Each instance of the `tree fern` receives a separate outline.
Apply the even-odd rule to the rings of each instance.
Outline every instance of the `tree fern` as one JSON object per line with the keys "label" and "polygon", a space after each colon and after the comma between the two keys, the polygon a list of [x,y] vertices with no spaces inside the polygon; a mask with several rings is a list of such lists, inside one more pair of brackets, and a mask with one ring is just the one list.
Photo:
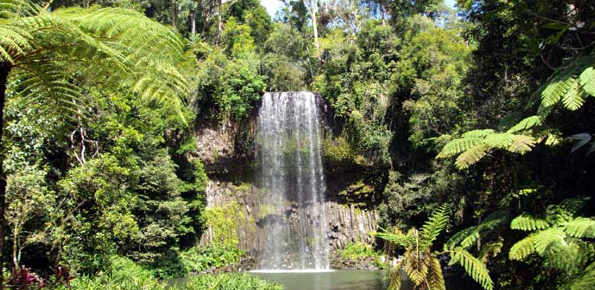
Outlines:
{"label": "tree fern", "polygon": [[456,139],[446,144],[446,145],[442,150],[438,156],[440,158],[448,157],[456,155],[466,151],[482,143],[482,139],[479,137],[464,137],[459,139]]}
{"label": "tree fern", "polygon": [[[387,244],[398,243],[398,245],[404,248],[405,252],[393,268],[389,271],[391,281],[389,289],[394,290],[399,289],[401,282],[401,274],[400,269],[403,269],[408,278],[415,284],[415,289],[445,289],[444,279],[438,255],[451,255],[452,261],[456,262],[462,265],[469,275],[471,276],[487,290],[493,289],[493,283],[484,264],[463,249],[459,247],[452,249],[445,245],[445,250],[442,252],[432,252],[432,245],[442,230],[445,228],[448,221],[450,208],[446,205],[441,205],[434,213],[424,225],[421,232],[412,227],[406,234],[396,230],[392,233],[378,233],[375,235],[385,240]],[[397,248],[392,246],[385,247],[386,254],[390,256],[395,254]]]}
{"label": "tree fern", "polygon": [[[595,96],[595,55],[591,54],[567,61],[565,66],[554,73],[540,89],[541,103],[537,113],[520,121],[503,132],[498,132],[491,129],[473,130],[468,132],[446,144],[436,158],[444,158],[458,155],[455,164],[459,169],[464,169],[479,161],[492,150],[499,149],[514,153],[524,154],[532,150],[537,140],[546,140],[546,145],[555,145],[559,143],[555,135],[544,131],[542,127],[547,117],[556,105],[560,103],[566,109],[574,111],[582,107],[588,96]],[[583,146],[589,142],[590,138],[585,143],[583,138],[574,145],[573,151]],[[595,151],[595,142],[588,151],[588,154]]]}

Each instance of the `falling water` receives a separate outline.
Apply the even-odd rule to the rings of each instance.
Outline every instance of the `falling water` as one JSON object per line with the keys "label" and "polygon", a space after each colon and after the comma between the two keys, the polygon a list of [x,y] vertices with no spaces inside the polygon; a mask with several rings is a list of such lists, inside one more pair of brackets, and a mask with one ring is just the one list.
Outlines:
{"label": "falling water", "polygon": [[321,159],[321,137],[320,118],[316,95],[310,92],[283,92],[279,93],[265,93],[258,116],[257,149],[259,160],[258,178],[261,189],[259,216],[266,231],[261,243],[260,267],[267,270],[316,269],[320,270],[329,269],[329,246],[326,233],[327,221],[324,208],[325,200],[324,194],[326,189]]}

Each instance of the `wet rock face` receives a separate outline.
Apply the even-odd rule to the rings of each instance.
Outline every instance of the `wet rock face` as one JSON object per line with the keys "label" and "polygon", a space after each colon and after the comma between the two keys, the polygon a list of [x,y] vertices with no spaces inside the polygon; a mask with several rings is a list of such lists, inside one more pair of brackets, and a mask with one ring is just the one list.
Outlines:
{"label": "wet rock face", "polygon": [[[275,221],[275,216],[268,213],[268,209],[260,207],[259,198],[259,189],[252,183],[235,184],[231,182],[213,179],[208,182],[206,193],[207,208],[224,207],[231,204],[237,204],[239,210],[232,216],[225,217],[236,221],[238,247],[247,252],[254,258],[260,258],[259,253],[266,251],[266,237],[273,238],[268,235],[269,224]],[[340,204],[333,201],[327,201],[324,206],[327,216],[326,234],[331,251],[342,249],[346,244],[356,241],[361,241],[370,243],[374,241],[367,233],[376,231],[377,227],[378,214],[374,208],[363,209],[348,205]],[[300,258],[289,252],[282,254],[283,258],[278,266],[285,269],[299,269]],[[296,207],[286,213],[289,226],[298,227],[299,221]],[[336,263],[334,254],[331,259],[331,267],[342,269],[350,267],[361,268],[367,268],[345,261]],[[212,244],[212,230],[207,229],[200,240],[202,245]]]}

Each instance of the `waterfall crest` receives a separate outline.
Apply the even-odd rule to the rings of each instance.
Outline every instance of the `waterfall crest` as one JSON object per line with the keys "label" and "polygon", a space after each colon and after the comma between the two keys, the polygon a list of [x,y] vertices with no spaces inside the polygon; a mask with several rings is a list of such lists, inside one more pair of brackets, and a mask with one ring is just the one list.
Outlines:
{"label": "waterfall crest", "polygon": [[328,224],[325,211],[325,193],[326,189],[321,154],[322,149],[320,115],[317,96],[310,92],[282,92],[278,93],[265,93],[258,116],[256,141],[259,166],[257,175],[260,191],[260,206],[258,215],[267,233],[261,238],[260,268],[268,270],[316,269],[322,270],[329,269],[329,244],[327,236]]}

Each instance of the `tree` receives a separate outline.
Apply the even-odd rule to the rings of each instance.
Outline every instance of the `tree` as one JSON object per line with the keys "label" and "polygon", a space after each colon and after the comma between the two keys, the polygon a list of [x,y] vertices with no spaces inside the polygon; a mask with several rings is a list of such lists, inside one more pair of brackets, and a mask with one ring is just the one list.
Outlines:
{"label": "tree", "polygon": [[[0,128],[2,128],[5,101],[9,92],[21,95],[27,100],[63,114],[64,119],[78,115],[76,108],[82,105],[77,103],[83,86],[96,83],[106,90],[116,91],[122,89],[130,90],[144,98],[158,101],[171,100],[174,106],[180,103],[177,95],[187,90],[184,78],[178,73],[174,65],[181,57],[183,47],[181,41],[172,31],[134,11],[117,8],[95,8],[88,9],[72,8],[48,12],[43,8],[27,0],[0,0],[0,6],[3,12],[0,27]],[[6,178],[1,164],[0,167],[0,226],[5,224],[4,212],[6,208]],[[0,249],[4,238],[4,232],[0,229]]]}

